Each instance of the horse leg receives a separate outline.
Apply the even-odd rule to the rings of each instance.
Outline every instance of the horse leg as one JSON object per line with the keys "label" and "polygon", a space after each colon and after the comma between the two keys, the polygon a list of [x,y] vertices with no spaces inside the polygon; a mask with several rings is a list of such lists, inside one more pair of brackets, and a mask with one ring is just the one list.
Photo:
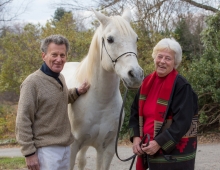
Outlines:
{"label": "horse leg", "polygon": [[104,152],[102,166],[102,170],[109,170],[111,162],[115,153],[114,145],[114,141],[113,139],[111,143],[109,143],[109,145],[105,148]]}
{"label": "horse leg", "polygon": [[110,164],[114,155],[115,152],[114,147],[115,136],[113,131],[109,131],[106,135],[103,141],[104,141],[103,143],[98,145],[97,154],[97,170],[109,170]]}
{"label": "horse leg", "polygon": [[79,152],[78,157],[77,155],[78,165],[78,170],[83,170],[85,168],[86,162],[86,152],[88,148],[88,146],[86,146],[82,148]]}
{"label": "horse leg", "polygon": [[102,170],[103,158],[104,154],[102,153],[104,152],[103,148],[99,148],[95,150],[97,151],[96,165],[96,170]]}
{"label": "horse leg", "polygon": [[114,155],[115,151],[114,150],[114,144],[113,147],[109,145],[108,147],[104,149],[102,148],[97,149],[97,153],[96,166],[96,170],[109,170],[110,166],[110,164]]}
{"label": "horse leg", "polygon": [[71,144],[71,148],[70,146],[71,150],[70,165],[70,170],[73,170],[74,168],[76,157],[77,154],[79,150],[79,145],[77,141],[76,140]]}

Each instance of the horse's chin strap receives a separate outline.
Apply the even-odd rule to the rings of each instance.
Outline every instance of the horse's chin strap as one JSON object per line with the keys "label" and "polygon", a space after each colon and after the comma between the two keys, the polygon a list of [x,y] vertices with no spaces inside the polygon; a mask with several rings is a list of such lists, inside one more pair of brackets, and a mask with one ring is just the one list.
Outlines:
{"label": "horse's chin strap", "polygon": [[[126,52],[122,54],[114,60],[112,58],[108,52],[106,48],[104,39],[102,36],[102,50],[104,45],[105,50],[112,62],[114,67],[115,67],[116,63],[120,57],[121,57],[126,54],[131,53],[129,54],[134,54],[137,58],[137,54],[133,52]],[[101,61],[102,59],[102,53],[103,49],[101,52]]]}

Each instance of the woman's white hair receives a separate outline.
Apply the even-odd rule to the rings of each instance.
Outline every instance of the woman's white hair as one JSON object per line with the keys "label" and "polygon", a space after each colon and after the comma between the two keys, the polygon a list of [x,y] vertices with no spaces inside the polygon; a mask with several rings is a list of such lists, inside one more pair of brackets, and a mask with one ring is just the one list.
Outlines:
{"label": "woman's white hair", "polygon": [[174,64],[175,64],[174,68],[177,69],[177,68],[181,62],[182,60],[182,49],[179,43],[173,38],[165,38],[161,40],[160,40],[153,49],[153,51],[152,55],[153,59],[155,59],[159,51],[166,50],[170,50],[174,52],[175,54],[175,60]]}

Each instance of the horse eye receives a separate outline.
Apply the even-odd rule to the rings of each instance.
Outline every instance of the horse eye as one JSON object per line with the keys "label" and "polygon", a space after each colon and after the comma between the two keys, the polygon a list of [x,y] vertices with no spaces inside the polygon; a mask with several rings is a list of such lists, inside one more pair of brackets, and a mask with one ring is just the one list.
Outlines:
{"label": "horse eye", "polygon": [[108,43],[113,43],[114,41],[113,37],[111,36],[110,35],[107,39]]}
{"label": "horse eye", "polygon": [[137,36],[137,43],[139,39]]}

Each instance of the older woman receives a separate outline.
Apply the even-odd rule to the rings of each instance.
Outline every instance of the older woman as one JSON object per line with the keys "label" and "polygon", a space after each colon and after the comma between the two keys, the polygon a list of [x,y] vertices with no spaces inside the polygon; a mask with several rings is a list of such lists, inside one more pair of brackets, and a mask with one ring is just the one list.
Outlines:
{"label": "older woman", "polygon": [[[133,143],[133,152],[138,155],[136,166],[136,170],[143,170],[148,168],[151,170],[193,170],[194,168],[197,143],[197,113],[198,109],[197,102],[197,96],[194,92],[191,86],[176,70],[182,59],[182,50],[178,42],[171,38],[164,38],[156,44],[153,50],[152,56],[154,60],[155,67],[155,71],[145,78],[136,96],[131,107],[131,113],[129,125],[133,130],[133,135],[132,139]],[[150,139],[146,139],[141,145],[141,140],[148,135]]]}

